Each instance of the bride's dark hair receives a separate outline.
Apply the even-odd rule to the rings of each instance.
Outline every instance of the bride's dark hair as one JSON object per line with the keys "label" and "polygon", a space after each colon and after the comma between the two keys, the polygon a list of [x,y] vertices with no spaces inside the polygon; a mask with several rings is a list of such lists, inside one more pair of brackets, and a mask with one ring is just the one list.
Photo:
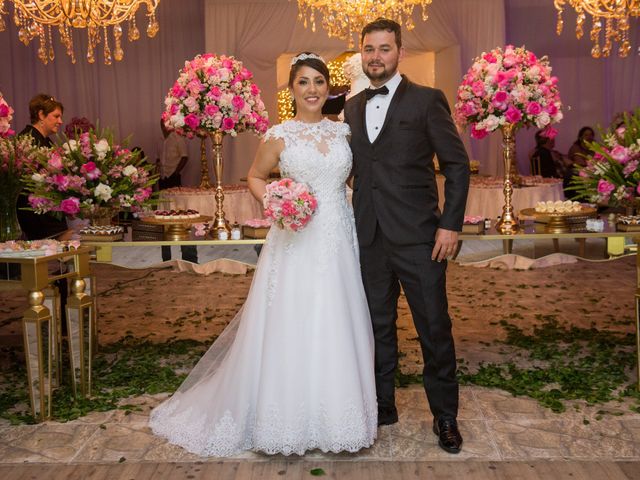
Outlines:
{"label": "bride's dark hair", "polygon": [[288,84],[290,88],[293,86],[293,82],[298,71],[301,67],[306,66],[312,68],[322,74],[329,86],[330,86],[330,73],[326,64],[322,61],[318,55],[311,52],[303,52],[294,57],[295,61],[291,66]]}

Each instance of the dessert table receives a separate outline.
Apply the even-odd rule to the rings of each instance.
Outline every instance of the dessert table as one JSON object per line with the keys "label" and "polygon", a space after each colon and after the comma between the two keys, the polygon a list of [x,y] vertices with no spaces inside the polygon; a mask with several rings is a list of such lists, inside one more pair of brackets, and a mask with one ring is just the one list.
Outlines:
{"label": "dessert table", "polygon": [[[177,187],[160,191],[159,209],[166,210],[183,210],[192,209],[198,211],[201,215],[215,217],[216,209],[215,188],[205,189],[190,187]],[[226,219],[232,223],[237,222],[243,224],[247,219],[262,218],[262,206],[251,194],[246,185],[224,185],[224,198],[223,207]]]}
{"label": "dessert table", "polygon": [[[502,212],[502,208],[504,204],[503,183],[502,177],[487,177],[476,175],[472,175],[465,212],[466,216],[478,216],[495,220]],[[528,185],[514,188],[512,199],[512,203],[516,216],[523,209],[535,206],[538,201],[565,200],[561,179],[557,179],[537,177],[522,177],[523,181]],[[441,210],[444,204],[444,188],[445,178],[439,174],[436,178],[437,182],[439,199],[439,206]]]}
{"label": "dessert table", "polygon": [[[0,252],[0,262],[19,264],[21,272],[21,286],[28,292],[29,308],[24,312],[22,325],[31,409],[33,416],[41,421],[51,417],[51,403],[53,389],[60,383],[61,360],[61,349],[60,318],[56,311],[59,307],[56,298],[60,296],[51,286],[52,282],[59,279],[71,279],[71,287],[67,304],[67,319],[71,375],[75,394],[77,383],[83,394],[90,393],[91,375],[91,362],[95,324],[95,298],[86,292],[86,278],[90,278],[89,261],[93,247],[82,246],[78,248],[57,253],[12,255],[6,252]],[[70,266],[68,273],[53,275],[49,272],[49,262],[64,261]],[[11,280],[1,282],[19,283]]]}

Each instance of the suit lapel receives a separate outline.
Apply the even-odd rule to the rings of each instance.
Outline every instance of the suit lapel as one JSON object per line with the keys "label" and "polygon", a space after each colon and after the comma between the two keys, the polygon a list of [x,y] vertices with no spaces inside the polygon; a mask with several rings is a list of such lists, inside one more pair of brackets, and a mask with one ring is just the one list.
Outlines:
{"label": "suit lapel", "polygon": [[[402,79],[395,92],[387,110],[384,122],[380,131],[373,143],[375,144],[383,135],[384,131],[387,126],[394,111],[397,107],[401,100],[407,87],[408,83],[407,79],[403,74]],[[365,135],[366,133],[366,124],[365,126]]]}

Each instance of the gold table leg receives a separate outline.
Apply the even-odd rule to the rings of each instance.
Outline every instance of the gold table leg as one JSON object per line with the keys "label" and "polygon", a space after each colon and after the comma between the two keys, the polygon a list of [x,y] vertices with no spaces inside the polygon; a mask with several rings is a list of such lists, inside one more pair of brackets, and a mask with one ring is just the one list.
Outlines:
{"label": "gold table leg", "polygon": [[25,313],[23,319],[23,333],[29,392],[33,416],[40,421],[51,418],[52,380],[52,356],[54,348],[55,336],[53,331],[55,327],[52,322],[52,318],[48,308],[44,305],[45,295],[41,290],[31,290],[29,294],[29,301],[30,307]]}
{"label": "gold table leg", "polygon": [[85,282],[83,278],[77,278],[72,281],[71,288],[71,293],[68,299],[66,311],[67,315],[67,331],[69,346],[72,380],[74,395],[78,396],[78,385],[82,396],[90,395],[92,379],[93,335],[95,318],[93,298],[85,292]]}
{"label": "gold table leg", "polygon": [[51,284],[43,291],[45,298],[43,303],[49,310],[52,320],[52,334],[54,337],[52,345],[53,374],[53,386],[58,387],[61,383],[62,359],[62,333],[61,329],[62,325],[61,314],[61,302],[59,289],[54,285]]}

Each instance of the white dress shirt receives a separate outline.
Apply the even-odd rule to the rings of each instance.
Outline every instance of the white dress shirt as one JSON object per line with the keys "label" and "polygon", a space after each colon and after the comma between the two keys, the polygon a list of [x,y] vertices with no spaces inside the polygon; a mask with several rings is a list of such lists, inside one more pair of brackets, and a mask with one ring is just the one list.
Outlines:
{"label": "white dress shirt", "polygon": [[[400,73],[396,71],[396,74],[383,85],[388,88],[389,93],[385,95],[379,94],[367,101],[366,106],[366,123],[368,138],[373,143],[377,137],[384,123],[390,102],[402,79]],[[370,88],[375,88],[370,85]]]}

